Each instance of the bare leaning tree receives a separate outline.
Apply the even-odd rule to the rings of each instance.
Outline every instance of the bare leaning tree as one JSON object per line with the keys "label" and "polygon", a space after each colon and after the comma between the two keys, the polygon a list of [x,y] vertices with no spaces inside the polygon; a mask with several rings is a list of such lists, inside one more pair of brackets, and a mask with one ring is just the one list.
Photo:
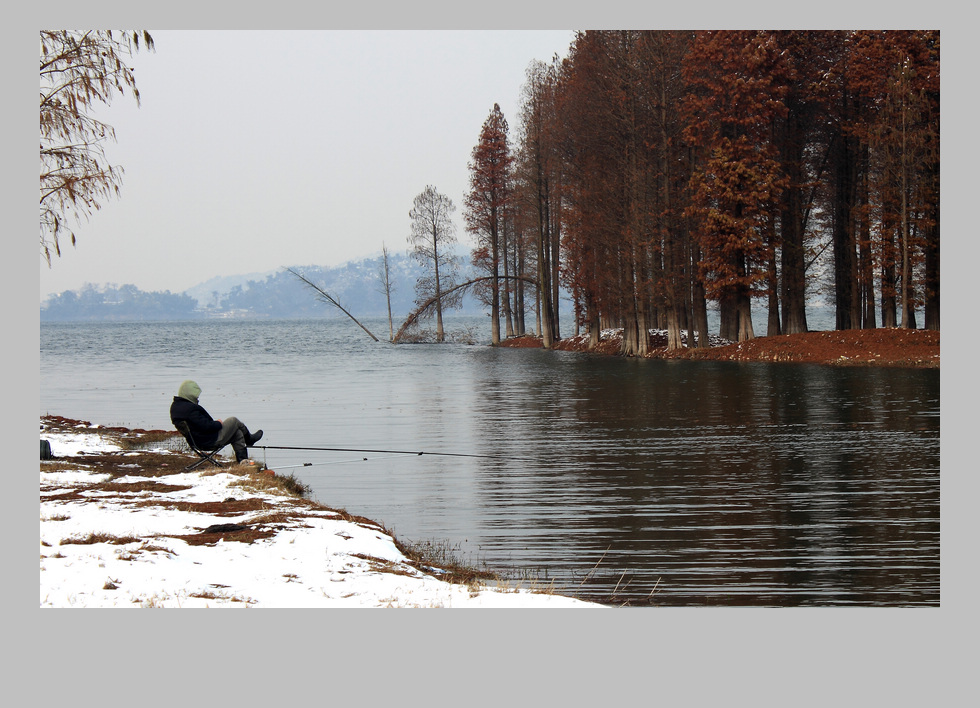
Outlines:
{"label": "bare leaning tree", "polygon": [[132,68],[127,65],[127,59],[142,47],[150,51],[155,47],[149,32],[133,30],[40,30],[40,251],[50,267],[52,255],[60,255],[60,240],[66,235],[74,246],[75,234],[68,224],[88,217],[121,188],[122,167],[108,164],[104,150],[105,141],[115,139],[113,127],[92,117],[91,112],[98,103],[109,104],[115,95],[131,93],[138,105],[140,98]]}
{"label": "bare leaning tree", "polygon": [[394,341],[394,334],[391,303],[391,296],[395,290],[395,284],[391,278],[388,253],[386,246],[382,244],[382,259],[379,268],[379,292],[385,296],[387,304],[389,328],[389,341]]}
{"label": "bare leaning tree", "polygon": [[452,253],[451,246],[456,242],[455,225],[451,217],[456,208],[451,199],[440,193],[431,185],[416,197],[409,213],[412,230],[408,240],[412,248],[412,254],[423,268],[423,273],[416,282],[416,302],[419,306],[435,297],[435,306],[430,312],[436,316],[436,338],[439,343],[444,341],[443,311],[461,306],[462,293],[447,293],[456,286],[459,275],[460,258]]}
{"label": "bare leaning tree", "polygon": [[297,271],[287,267],[285,270],[289,272],[307,286],[314,290],[322,301],[336,308],[342,312],[356,324],[375,341],[379,341],[377,337],[364,325],[359,321],[334,297],[321,286],[308,279],[307,277]]}

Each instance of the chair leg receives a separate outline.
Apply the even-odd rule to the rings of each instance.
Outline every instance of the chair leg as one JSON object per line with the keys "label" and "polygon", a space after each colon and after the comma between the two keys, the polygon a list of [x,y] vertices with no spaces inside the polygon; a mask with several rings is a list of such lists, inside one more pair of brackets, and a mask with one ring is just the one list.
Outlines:
{"label": "chair leg", "polygon": [[183,469],[186,471],[191,471],[208,462],[215,467],[223,467],[222,463],[213,458],[219,450],[215,450],[208,453],[202,452],[198,450],[194,450],[202,458]]}

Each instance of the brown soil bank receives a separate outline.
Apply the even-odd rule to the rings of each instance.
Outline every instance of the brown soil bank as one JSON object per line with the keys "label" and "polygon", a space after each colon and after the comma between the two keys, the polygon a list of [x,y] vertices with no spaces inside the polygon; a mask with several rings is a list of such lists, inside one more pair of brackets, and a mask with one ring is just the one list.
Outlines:
{"label": "brown soil bank", "polygon": [[[885,366],[919,368],[940,368],[940,339],[938,331],[887,328],[868,330],[825,331],[757,338],[741,343],[730,343],[720,340],[707,349],[683,349],[672,351],[666,349],[666,332],[652,331],[649,358],[694,359],[753,362],[788,362],[851,366]],[[620,352],[621,330],[605,330],[600,340],[599,347],[591,353],[616,354]],[[588,337],[580,336],[560,340],[554,349],[587,352]],[[505,340],[500,346],[517,347],[541,347],[541,340],[533,335]]]}

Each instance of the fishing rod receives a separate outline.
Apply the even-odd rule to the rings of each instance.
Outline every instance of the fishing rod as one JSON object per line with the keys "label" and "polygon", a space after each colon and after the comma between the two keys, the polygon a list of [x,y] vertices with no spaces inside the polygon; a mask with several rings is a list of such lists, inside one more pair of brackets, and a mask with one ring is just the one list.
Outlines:
{"label": "fishing rod", "polygon": [[397,450],[358,449],[352,448],[316,447],[286,446],[263,446],[253,446],[262,449],[305,451],[350,452],[380,454],[406,455],[421,456],[425,455],[434,456],[463,457],[472,458],[495,459],[505,459],[505,456],[499,455],[488,455],[442,452],[415,451]]}
{"label": "fishing rod", "polygon": [[[278,470],[335,465],[340,464],[348,464],[372,460],[387,459],[379,455],[378,457],[362,457],[340,460],[334,460],[327,462],[305,462],[298,464],[287,465],[281,466],[277,464],[276,468]],[[263,452],[264,461],[268,467],[265,451]]]}
{"label": "fishing rod", "polygon": [[[306,462],[299,464],[281,466],[277,465],[275,470],[280,470],[289,469],[331,465],[338,464],[347,464],[357,462],[366,461],[370,458],[365,457],[361,458],[326,462],[318,463]],[[268,466],[267,460],[266,465]]]}

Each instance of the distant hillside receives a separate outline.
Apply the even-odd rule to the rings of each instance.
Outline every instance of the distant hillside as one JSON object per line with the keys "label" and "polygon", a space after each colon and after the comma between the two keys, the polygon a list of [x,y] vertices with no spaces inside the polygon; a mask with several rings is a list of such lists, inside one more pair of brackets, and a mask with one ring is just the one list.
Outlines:
{"label": "distant hillside", "polygon": [[[345,317],[335,307],[324,302],[314,290],[283,268],[258,280],[253,280],[231,287],[227,293],[219,297],[218,310],[227,312],[246,311],[254,315],[281,318],[333,316]],[[382,260],[380,256],[332,267],[312,266],[289,266],[321,288],[356,316],[387,316],[387,302],[382,288],[381,275]],[[407,316],[415,308],[415,284],[422,271],[415,261],[406,254],[389,255],[389,276],[393,285],[391,304],[393,317],[398,320]],[[482,310],[475,300],[467,299],[461,314],[477,314]]]}
{"label": "distant hillside", "polygon": [[[264,273],[214,278],[178,294],[167,292],[144,292],[132,285],[89,285],[78,291],[69,291],[49,297],[41,306],[40,317],[42,321],[111,320],[166,320],[223,317],[301,318],[344,317],[336,308],[323,301],[314,290],[284,269]],[[387,317],[387,303],[382,289],[380,273],[381,255],[332,267],[316,266],[289,266],[330,294],[356,317]],[[419,265],[407,253],[389,254],[389,276],[393,285],[391,308],[395,322],[401,321],[415,308],[415,283],[422,271]],[[467,295],[458,314],[481,314],[484,307]],[[468,277],[468,257],[463,255],[463,279]]]}
{"label": "distant hillside", "polygon": [[260,281],[277,271],[266,271],[261,273],[257,272],[227,276],[216,276],[206,281],[184,291],[184,293],[195,299],[201,307],[213,306],[220,302],[220,298],[228,293],[235,285],[242,285],[253,280]]}

